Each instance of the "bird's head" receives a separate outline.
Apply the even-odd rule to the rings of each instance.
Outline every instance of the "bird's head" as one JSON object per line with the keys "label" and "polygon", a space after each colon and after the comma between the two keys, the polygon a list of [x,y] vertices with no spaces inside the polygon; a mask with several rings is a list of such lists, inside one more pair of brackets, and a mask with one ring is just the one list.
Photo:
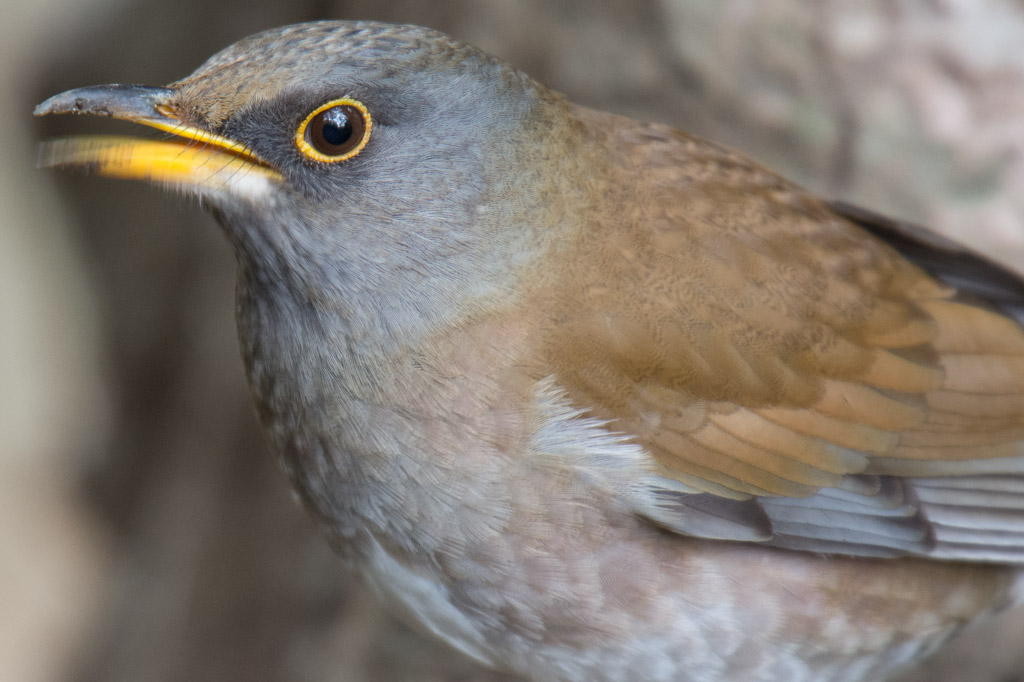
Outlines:
{"label": "bird's head", "polygon": [[542,215],[555,165],[572,137],[563,99],[497,59],[427,28],[368,22],[315,22],[276,29],[249,37],[216,54],[191,75],[164,88],[122,85],[80,88],[54,96],[37,107],[35,114],[77,113],[125,119],[165,131],[169,138],[75,137],[43,144],[42,165],[76,167],[103,175],[160,182],[199,196],[213,209],[235,247],[244,275],[312,303],[344,306],[344,300],[389,300],[416,315],[418,295],[432,295],[432,309],[458,290],[460,298],[487,295],[505,285],[509,269],[544,247],[545,226],[558,218]]}

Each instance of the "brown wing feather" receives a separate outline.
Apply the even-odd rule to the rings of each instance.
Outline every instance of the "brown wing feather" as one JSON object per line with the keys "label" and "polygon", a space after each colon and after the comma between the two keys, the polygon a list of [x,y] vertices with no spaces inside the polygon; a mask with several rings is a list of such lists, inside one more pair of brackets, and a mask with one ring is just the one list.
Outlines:
{"label": "brown wing feather", "polygon": [[[992,460],[1024,454],[1024,331],[1004,312],[1024,302],[1024,285],[999,268],[996,284],[982,282],[977,256],[968,270],[975,283],[964,293],[938,276],[943,261],[912,227],[866,229],[792,185],[738,155],[681,134],[652,126],[635,126],[629,158],[612,156],[611,191],[630,195],[617,215],[593,220],[601,231],[582,231],[558,283],[544,340],[544,361],[575,404],[644,445],[667,474],[698,490],[734,497],[813,497],[837,487],[857,488],[860,474],[899,475],[904,460],[906,476],[937,476],[992,472]],[[899,246],[926,264],[923,269],[884,241],[895,234]],[[1000,300],[990,303],[979,294],[995,288]],[[1019,301],[1006,291],[1016,285]],[[873,214],[855,213],[861,223]],[[850,546],[867,541],[857,534]]]}

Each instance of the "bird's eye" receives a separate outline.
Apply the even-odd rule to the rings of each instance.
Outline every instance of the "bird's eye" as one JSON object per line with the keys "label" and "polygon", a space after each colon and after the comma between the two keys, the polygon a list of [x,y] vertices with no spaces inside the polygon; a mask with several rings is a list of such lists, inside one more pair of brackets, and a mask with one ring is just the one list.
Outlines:
{"label": "bird's eye", "polygon": [[295,141],[302,153],[316,161],[332,163],[348,160],[361,152],[370,138],[372,127],[372,120],[368,109],[359,101],[347,98],[330,101],[312,111],[299,126],[296,132]]}

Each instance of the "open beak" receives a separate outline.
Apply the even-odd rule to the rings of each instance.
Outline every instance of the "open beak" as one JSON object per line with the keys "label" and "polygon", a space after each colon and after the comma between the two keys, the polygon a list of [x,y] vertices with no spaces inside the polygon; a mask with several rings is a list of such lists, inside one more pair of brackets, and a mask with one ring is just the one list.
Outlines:
{"label": "open beak", "polygon": [[242,143],[181,123],[171,105],[175,90],[143,86],[114,84],[81,88],[67,91],[49,98],[34,110],[36,116],[71,113],[115,118],[149,126],[174,136],[164,140],[151,140],[120,136],[79,136],[45,141],[40,148],[39,164],[44,167],[75,168],[111,177],[151,181],[195,191],[247,195],[260,194],[283,177]]}

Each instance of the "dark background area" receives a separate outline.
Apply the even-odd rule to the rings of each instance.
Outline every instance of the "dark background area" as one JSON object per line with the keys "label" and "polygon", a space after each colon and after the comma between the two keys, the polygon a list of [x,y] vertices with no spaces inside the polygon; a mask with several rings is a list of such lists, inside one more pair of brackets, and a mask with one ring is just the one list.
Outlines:
{"label": "dark background area", "polygon": [[[195,202],[143,185],[37,171],[33,151],[39,139],[65,133],[129,130],[111,121],[31,120],[32,106],[64,88],[107,82],[164,84],[187,74],[215,51],[261,28],[321,18],[363,18],[425,24],[487,49],[582,104],[670,124],[741,149],[817,191],[932,226],[1024,270],[1024,2],[1004,0],[759,0],[524,0],[384,0],[263,2],[180,0],[8,0],[0,11],[0,113],[6,146],[0,166],[0,608],[0,679],[30,682],[327,681],[500,680],[419,637],[386,616],[366,593],[347,579],[278,474],[252,413],[233,334],[233,259],[215,224]],[[970,632],[911,680],[1002,682],[1024,679],[1024,616],[1019,610]]]}

